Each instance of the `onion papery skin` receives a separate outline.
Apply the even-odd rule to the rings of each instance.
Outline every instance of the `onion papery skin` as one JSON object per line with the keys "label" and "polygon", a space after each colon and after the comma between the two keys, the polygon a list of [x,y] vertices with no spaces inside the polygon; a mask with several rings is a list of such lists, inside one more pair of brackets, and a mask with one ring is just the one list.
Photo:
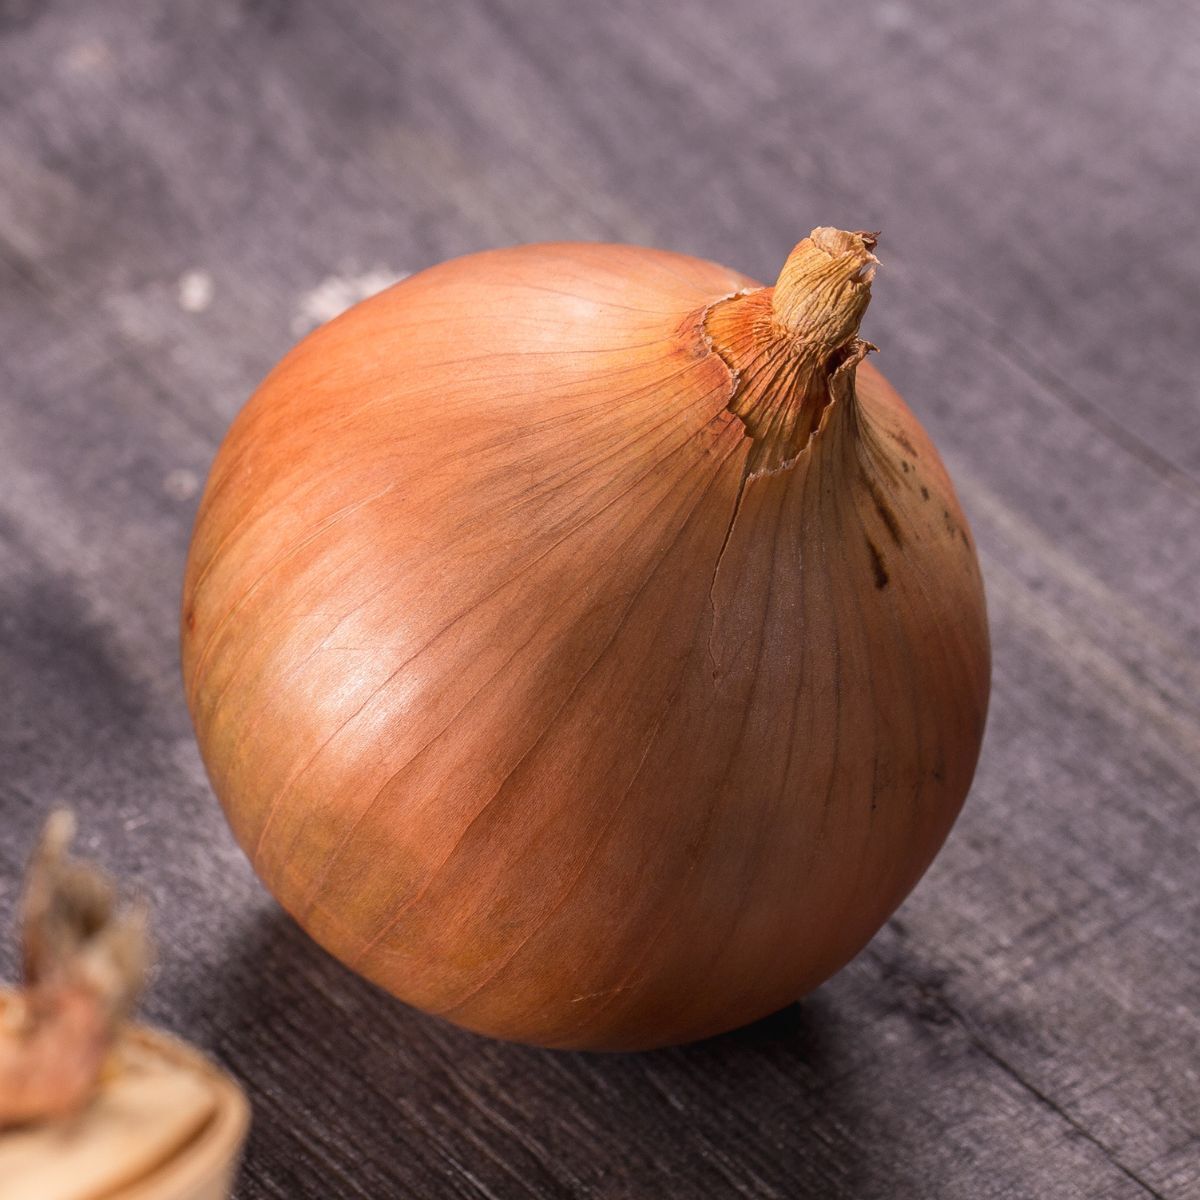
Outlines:
{"label": "onion papery skin", "polygon": [[557,1047],[633,1050],[705,1037],[766,1015],[810,991],[859,951],[919,879],[946,836],[970,785],[984,726],[990,670],[984,596],[971,535],[937,452],[903,401],[855,347],[821,377],[825,404],[811,439],[763,467],[762,442],[731,408],[757,377],[753,353],[721,347],[719,314],[771,293],[735,271],[684,256],[625,246],[556,243],[475,254],[417,274],[317,330],[283,359],[236,419],[214,463],[196,522],[183,592],[184,683],[204,762],[236,836],[269,890],[323,947],[406,1002],[488,1035]]}

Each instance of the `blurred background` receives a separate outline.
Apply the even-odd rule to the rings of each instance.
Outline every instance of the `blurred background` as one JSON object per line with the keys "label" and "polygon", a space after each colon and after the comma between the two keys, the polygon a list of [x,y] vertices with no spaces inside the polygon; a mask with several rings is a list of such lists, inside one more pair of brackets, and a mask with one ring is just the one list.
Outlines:
{"label": "blurred background", "polygon": [[[1200,1196],[1200,911],[1194,856],[1200,837],[1200,537],[1200,240],[1200,8],[1174,0],[1120,6],[1077,0],[814,2],[675,0],[670,5],[276,0],[0,0],[0,919],[11,923],[21,863],[49,806],[70,803],[81,815],[80,845],[150,897],[161,954],[146,1016],[207,1048],[247,1085],[257,1118],[238,1195],[248,1197],[1164,1197]],[[992,607],[995,667],[992,715],[976,786],[957,829],[926,880],[863,956],[810,1000],[747,1031],[682,1050],[600,1059],[489,1043],[404,1010],[334,964],[281,917],[232,843],[195,751],[177,673],[176,609],[190,524],[209,462],[231,417],[295,338],[401,275],[482,247],[552,239],[632,241],[711,258],[770,282],[793,244],[816,224],[882,230],[882,263],[863,333],[942,451],[977,535]]]}

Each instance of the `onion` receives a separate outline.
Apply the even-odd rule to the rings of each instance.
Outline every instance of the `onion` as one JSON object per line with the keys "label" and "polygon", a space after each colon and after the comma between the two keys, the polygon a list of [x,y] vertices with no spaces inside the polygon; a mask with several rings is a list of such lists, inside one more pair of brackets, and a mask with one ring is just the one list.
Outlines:
{"label": "onion", "polygon": [[982,584],[968,527],[934,446],[896,393],[868,363],[856,330],[870,295],[874,236],[820,228],[795,248],[773,289],[710,262],[629,246],[554,243],[471,255],[417,274],[316,331],[282,360],[236,420],[216,459],[197,519],[184,588],[183,663],[189,702],[205,764],[237,837],[270,890],[315,939],[349,965],[414,1006],[491,1035],[559,1047],[637,1049],[701,1037],[756,1019],[800,997],[850,960],[915,884],[944,840],[970,785],[985,721],[990,661]]}

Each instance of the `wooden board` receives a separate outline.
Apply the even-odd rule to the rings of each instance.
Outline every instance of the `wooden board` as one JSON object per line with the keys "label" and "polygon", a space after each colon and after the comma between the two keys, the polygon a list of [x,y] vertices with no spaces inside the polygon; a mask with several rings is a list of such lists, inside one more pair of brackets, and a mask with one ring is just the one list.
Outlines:
{"label": "wooden board", "polygon": [[[67,802],[80,812],[83,848],[129,878],[153,903],[161,955],[145,1016],[210,1049],[251,1091],[255,1120],[240,1197],[522,1197],[1119,1198],[1200,1196],[1200,710],[1199,240],[1200,9],[1178,0],[1115,7],[1056,0],[715,3],[553,5],[527,0],[330,4],[307,0],[17,0],[0,6],[0,912],[9,921],[20,864],[48,807]],[[960,824],[928,877],[864,955],[805,1003],[743,1032],[687,1048],[624,1058],[562,1055],[487,1042],[409,1012],[338,967],[279,914],[234,846],[202,773],[181,698],[175,635],[179,578],[198,490],[223,429],[257,380],[300,332],[396,275],[484,245],[556,238],[625,239],[696,253],[769,278],[795,240],[819,222],[884,230],[883,261],[865,334],[944,452],[976,531],[989,587],[996,667],[991,723],[976,786]]]}

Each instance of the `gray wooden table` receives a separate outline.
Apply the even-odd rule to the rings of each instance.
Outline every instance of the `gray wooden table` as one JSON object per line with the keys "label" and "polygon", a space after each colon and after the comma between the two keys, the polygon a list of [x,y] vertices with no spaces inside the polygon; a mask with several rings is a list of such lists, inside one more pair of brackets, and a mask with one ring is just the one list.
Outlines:
{"label": "gray wooden table", "polygon": [[[20,864],[48,807],[67,802],[81,814],[81,846],[151,897],[161,953],[146,1016],[210,1049],[251,1091],[256,1121],[239,1189],[241,1197],[457,1197],[1170,1198],[1200,1197],[1200,404],[1200,10],[1191,2],[881,0],[876,3],[674,0],[668,5],[259,0],[3,0],[0,25],[0,920],[10,921]],[[797,237],[823,223],[883,230],[882,267],[864,334],[942,448],[977,533],[989,590],[996,660],[992,716],[975,790],[943,854],[910,900],[858,960],[810,999],[752,1028],[693,1047],[635,1056],[555,1054],[481,1040],[409,1011],[336,965],[278,912],[233,844],[194,749],[177,672],[175,608],[196,495],[224,428],[255,383],[298,334],[397,275],[485,245],[559,238],[629,240],[691,252],[770,278]]]}

